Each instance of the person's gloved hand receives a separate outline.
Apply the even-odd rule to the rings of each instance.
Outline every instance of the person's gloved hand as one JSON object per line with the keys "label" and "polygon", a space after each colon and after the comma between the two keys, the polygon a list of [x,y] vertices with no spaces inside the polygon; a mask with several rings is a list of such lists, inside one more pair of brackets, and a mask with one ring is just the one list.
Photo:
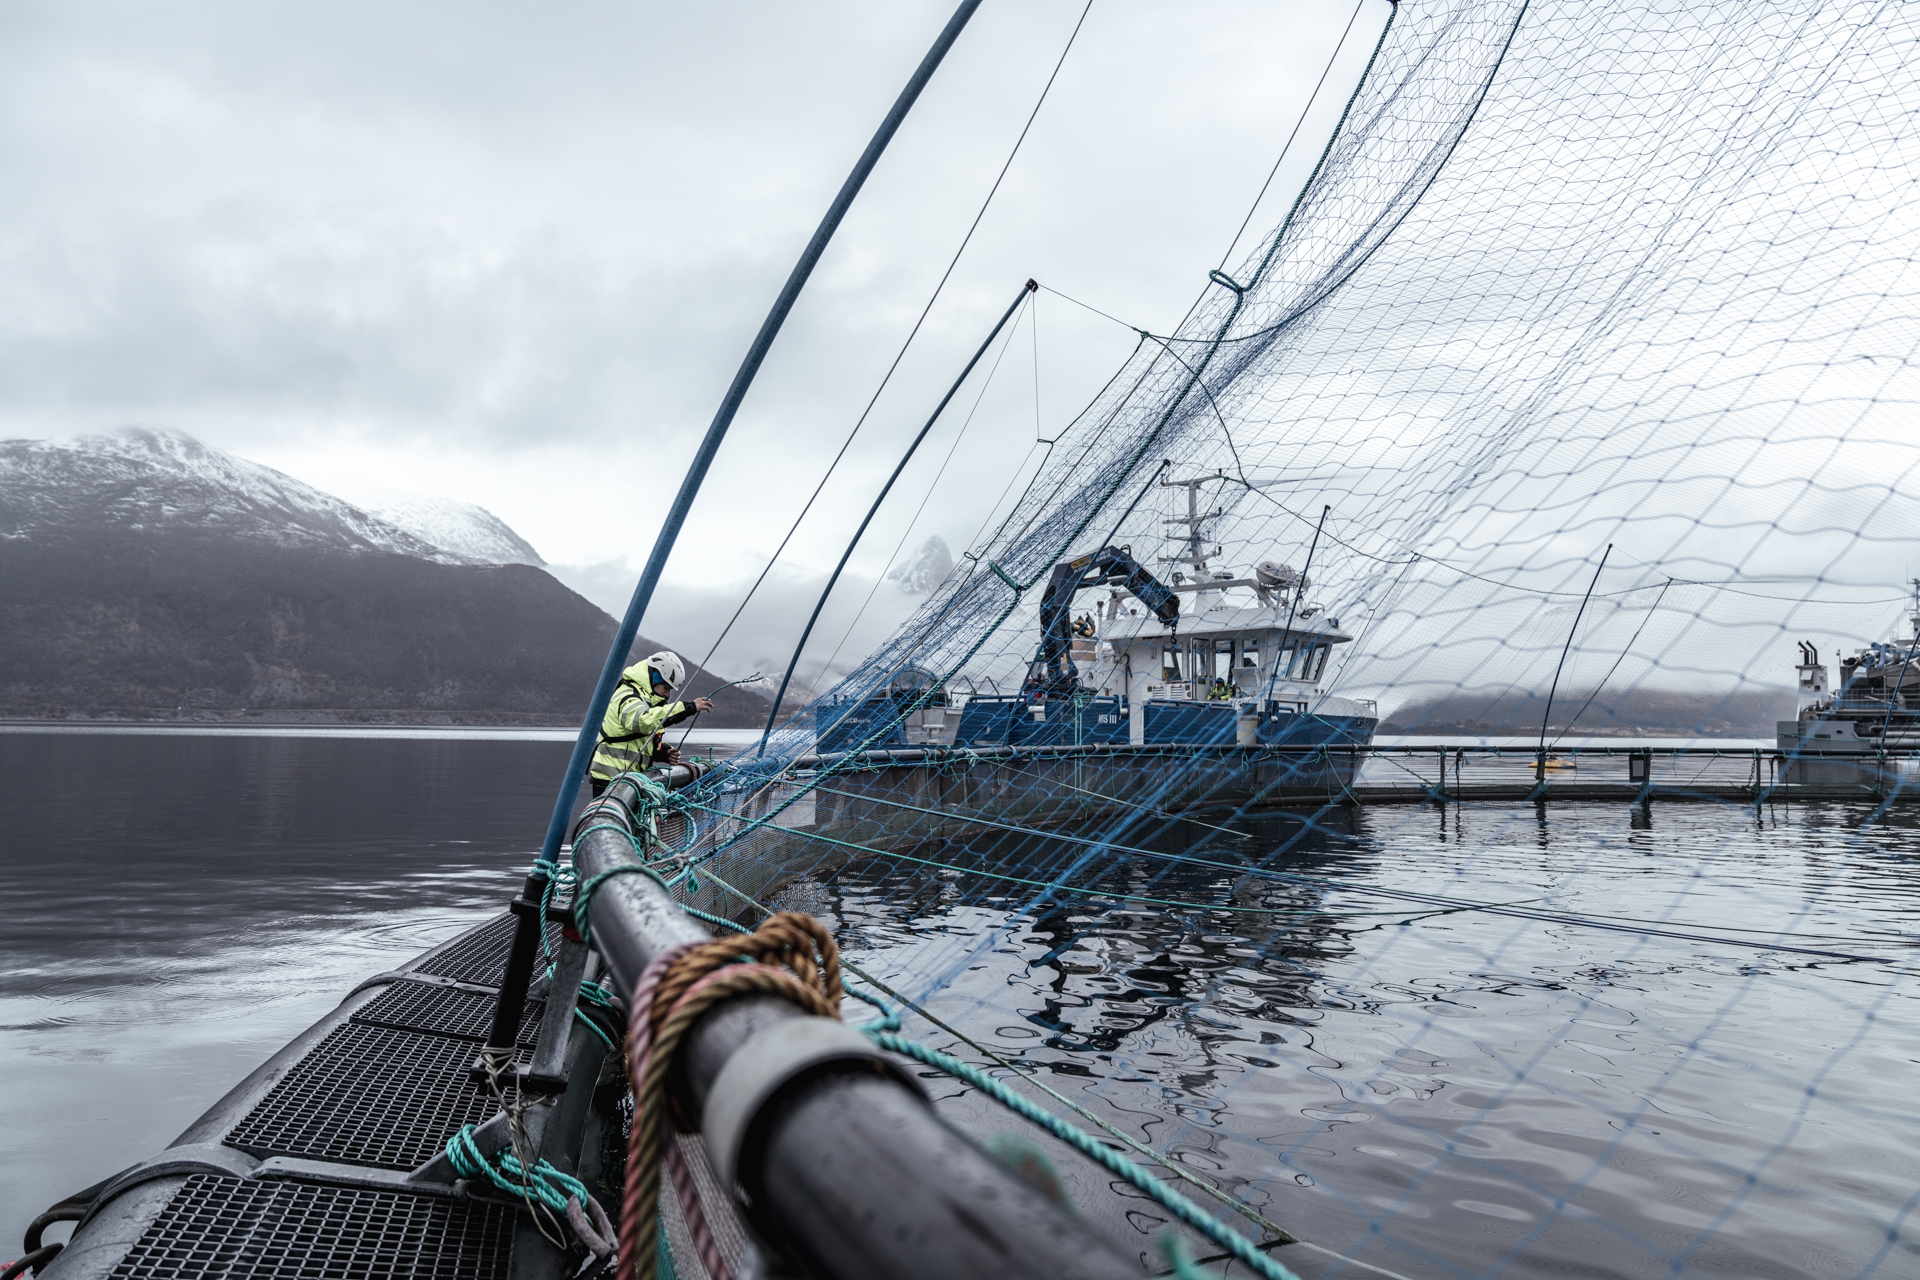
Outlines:
{"label": "person's gloved hand", "polygon": [[682,762],[679,750],[674,745],[664,745],[659,754],[660,761],[668,765],[676,765]]}
{"label": "person's gloved hand", "polygon": [[689,704],[695,712],[706,712],[713,709],[713,704],[711,698],[703,696],[691,700]]}

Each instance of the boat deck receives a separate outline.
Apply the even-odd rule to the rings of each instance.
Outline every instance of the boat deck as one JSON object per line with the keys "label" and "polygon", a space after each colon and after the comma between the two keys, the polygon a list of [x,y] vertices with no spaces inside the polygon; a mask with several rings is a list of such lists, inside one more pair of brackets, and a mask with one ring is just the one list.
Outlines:
{"label": "boat deck", "polygon": [[[117,1176],[122,1188],[39,1274],[153,1280],[215,1275],[243,1280],[285,1277],[367,1277],[376,1280],[480,1280],[523,1272],[513,1266],[516,1239],[531,1223],[515,1204],[460,1196],[450,1184],[407,1181],[409,1173],[439,1154],[462,1125],[484,1122],[498,1108],[468,1074],[487,1031],[513,930],[513,917],[504,914],[426,953],[399,971],[376,976],[237,1087],[156,1159]],[[530,1000],[518,1036],[522,1059],[529,1057],[543,1005]]]}

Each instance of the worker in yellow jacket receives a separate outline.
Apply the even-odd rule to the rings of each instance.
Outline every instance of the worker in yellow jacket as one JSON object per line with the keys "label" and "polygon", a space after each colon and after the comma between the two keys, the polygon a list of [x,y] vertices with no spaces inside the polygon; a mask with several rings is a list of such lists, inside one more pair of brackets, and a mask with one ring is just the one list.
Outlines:
{"label": "worker in yellow jacket", "polygon": [[702,697],[686,701],[671,701],[673,691],[685,682],[685,669],[682,660],[672,651],[662,651],[626,669],[602,719],[599,744],[591,764],[589,781],[593,796],[599,796],[613,777],[625,772],[649,769],[658,753],[663,763],[677,763],[678,755],[673,748],[664,746],[664,729],[712,707],[711,699]]}

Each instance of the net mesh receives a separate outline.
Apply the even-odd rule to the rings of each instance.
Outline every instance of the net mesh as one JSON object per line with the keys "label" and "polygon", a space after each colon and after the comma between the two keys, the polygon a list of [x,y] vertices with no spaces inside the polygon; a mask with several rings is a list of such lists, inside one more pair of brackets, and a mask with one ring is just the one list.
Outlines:
{"label": "net mesh", "polygon": [[[695,822],[676,883],[692,905],[740,919],[794,905],[830,918],[875,996],[914,1034],[1029,1090],[1038,1079],[1159,1157],[1157,1177],[1199,1179],[1306,1241],[1275,1254],[1303,1274],[1873,1275],[1915,1270],[1916,1127],[1902,1088],[1914,1050],[1911,905],[1897,888],[1920,845],[1902,800],[1913,773],[1902,606],[1915,526],[1916,159],[1915,11],[1897,3],[1641,4],[1408,0],[1398,6],[1318,168],[1281,226],[1210,286],[1178,329],[1140,344],[910,620],[822,699],[682,798]],[[1148,1256],[1168,1215],[1056,1151],[1079,1203]],[[1095,563],[1050,651],[1040,641],[1054,566],[1114,546],[1180,607],[1174,626],[1155,613],[1155,587]],[[998,1126],[974,1091],[950,1083],[943,1106],[972,1127]],[[1216,1198],[1204,1202],[1257,1238],[1278,1237]]]}

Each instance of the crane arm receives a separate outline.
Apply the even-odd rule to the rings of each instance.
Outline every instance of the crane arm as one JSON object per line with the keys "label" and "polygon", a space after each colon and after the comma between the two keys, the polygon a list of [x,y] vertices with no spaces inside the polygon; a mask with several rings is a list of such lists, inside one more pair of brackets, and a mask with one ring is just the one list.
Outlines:
{"label": "crane arm", "polygon": [[1127,547],[1109,546],[1054,566],[1040,608],[1041,639],[1039,653],[1025,685],[1029,694],[1067,693],[1078,688],[1078,669],[1071,656],[1070,613],[1075,596],[1083,589],[1105,585],[1118,586],[1144,603],[1166,626],[1177,627],[1180,606],[1178,595],[1136,560]]}

